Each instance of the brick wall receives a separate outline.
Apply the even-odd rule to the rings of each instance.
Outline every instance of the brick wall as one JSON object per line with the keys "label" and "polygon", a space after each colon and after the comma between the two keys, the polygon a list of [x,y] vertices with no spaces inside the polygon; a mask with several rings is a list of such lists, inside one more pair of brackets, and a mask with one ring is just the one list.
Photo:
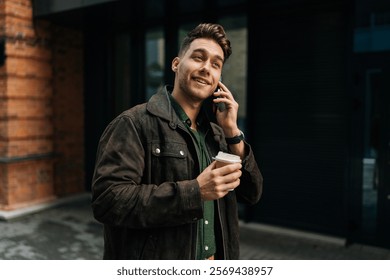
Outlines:
{"label": "brick wall", "polygon": [[0,210],[14,209],[54,199],[59,196],[84,191],[84,177],[83,126],[82,37],[78,32],[57,27],[43,21],[33,21],[31,0],[0,0],[0,36],[5,38],[5,63],[0,68]]}

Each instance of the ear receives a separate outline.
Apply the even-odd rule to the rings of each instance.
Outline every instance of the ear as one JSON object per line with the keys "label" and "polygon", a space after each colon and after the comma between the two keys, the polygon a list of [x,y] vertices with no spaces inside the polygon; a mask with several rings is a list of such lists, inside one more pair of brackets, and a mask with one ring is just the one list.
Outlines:
{"label": "ear", "polygon": [[173,72],[177,72],[177,69],[180,62],[180,58],[179,57],[175,57],[172,62],[172,70]]}

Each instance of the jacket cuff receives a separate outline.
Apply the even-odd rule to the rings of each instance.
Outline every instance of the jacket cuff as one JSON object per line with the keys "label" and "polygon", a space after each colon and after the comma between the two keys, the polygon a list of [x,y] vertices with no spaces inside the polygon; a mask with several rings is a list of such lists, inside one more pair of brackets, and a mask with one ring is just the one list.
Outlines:
{"label": "jacket cuff", "polygon": [[178,186],[181,198],[182,208],[187,217],[190,221],[194,222],[203,218],[203,209],[202,205],[203,205],[200,193],[199,186],[195,179],[191,180],[178,182]]}

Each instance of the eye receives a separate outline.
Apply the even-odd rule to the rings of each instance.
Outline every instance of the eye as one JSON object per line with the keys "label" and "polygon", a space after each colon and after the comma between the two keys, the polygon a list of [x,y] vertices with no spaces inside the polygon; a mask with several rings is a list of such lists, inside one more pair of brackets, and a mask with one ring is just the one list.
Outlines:
{"label": "eye", "polygon": [[194,56],[194,58],[193,56],[194,60],[198,61],[202,61],[203,60],[202,56],[198,55]]}
{"label": "eye", "polygon": [[214,62],[213,64],[213,68],[214,67],[218,69],[222,67],[222,64],[219,62]]}

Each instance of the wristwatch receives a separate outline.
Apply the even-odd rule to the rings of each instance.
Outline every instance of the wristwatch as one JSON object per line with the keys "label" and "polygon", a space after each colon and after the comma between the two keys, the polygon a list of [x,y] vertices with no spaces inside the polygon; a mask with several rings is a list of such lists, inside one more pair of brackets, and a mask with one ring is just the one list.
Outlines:
{"label": "wristwatch", "polygon": [[240,130],[240,134],[236,136],[229,138],[225,138],[226,141],[228,145],[232,144],[237,144],[241,142],[245,137],[243,132],[241,131]]}

